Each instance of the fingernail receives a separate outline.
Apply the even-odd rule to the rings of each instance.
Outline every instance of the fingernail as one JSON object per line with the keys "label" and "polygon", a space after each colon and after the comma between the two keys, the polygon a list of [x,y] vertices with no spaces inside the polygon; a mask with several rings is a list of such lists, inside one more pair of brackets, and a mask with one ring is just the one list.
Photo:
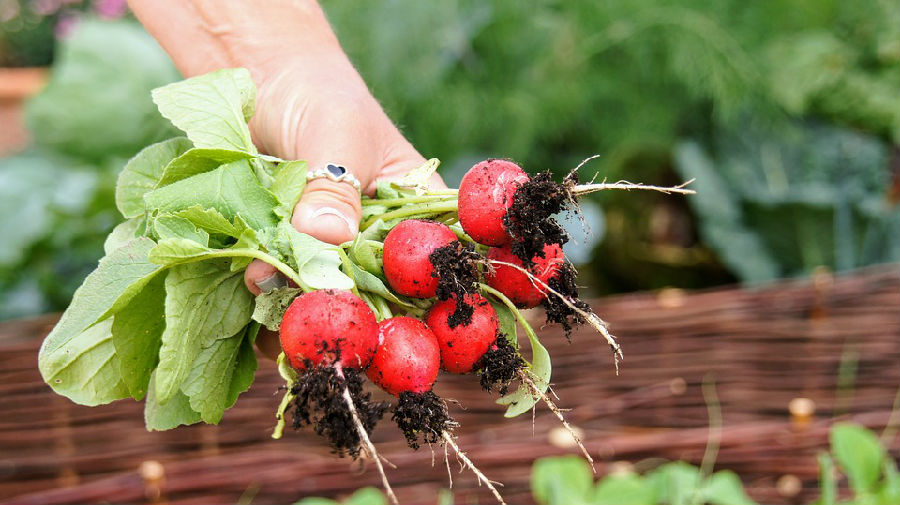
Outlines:
{"label": "fingernail", "polygon": [[270,276],[256,282],[256,286],[264,293],[269,292],[277,288],[287,286],[287,279],[281,274],[276,272]]}
{"label": "fingernail", "polygon": [[[311,219],[322,219],[320,226],[324,227],[330,224],[334,226],[345,226],[346,230],[349,231],[350,235],[355,235],[358,231],[358,225],[355,221],[334,208],[325,206],[314,210],[310,216]],[[333,221],[333,223],[327,223],[327,221]]]}

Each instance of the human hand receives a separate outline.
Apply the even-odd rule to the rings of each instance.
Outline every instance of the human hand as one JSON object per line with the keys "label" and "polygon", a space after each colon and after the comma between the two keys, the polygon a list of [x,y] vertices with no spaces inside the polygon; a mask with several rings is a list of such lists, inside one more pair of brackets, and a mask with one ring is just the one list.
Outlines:
{"label": "human hand", "polygon": [[[373,194],[376,181],[397,178],[425,161],[388,118],[342,50],[321,9],[314,0],[269,0],[262,2],[235,0],[129,0],[129,4],[140,21],[170,55],[181,72],[188,77],[227,67],[247,67],[258,87],[256,113],[250,124],[254,142],[262,152],[285,159],[308,161],[311,171],[332,162],[342,165],[360,181],[364,193]],[[309,182],[293,213],[292,224],[299,230],[326,242],[339,244],[352,239],[357,234],[361,215],[360,195],[352,185],[316,178]],[[254,294],[276,287],[284,281],[272,266],[255,260],[245,271],[245,285]],[[264,353],[274,358],[281,349],[272,334],[261,333],[256,343]],[[431,182],[434,187],[445,187],[436,174]]]}
{"label": "human hand", "polygon": [[[421,165],[425,160],[402,135],[369,92],[359,75],[342,54],[324,54],[315,56],[315,61],[305,58],[303,64],[274,69],[269,73],[265,68],[260,70],[257,112],[250,124],[254,140],[264,152],[287,159],[306,159],[311,170],[331,162],[345,166],[361,183],[364,192],[372,194],[377,180],[399,178],[411,169]],[[359,194],[353,186],[324,179],[310,180],[293,214],[292,223],[298,230],[330,243],[339,244],[352,239],[358,231],[361,209]],[[257,260],[248,267],[244,278],[248,289],[255,294],[279,285],[278,272],[270,265]],[[433,185],[443,187],[440,177],[435,177]]]}

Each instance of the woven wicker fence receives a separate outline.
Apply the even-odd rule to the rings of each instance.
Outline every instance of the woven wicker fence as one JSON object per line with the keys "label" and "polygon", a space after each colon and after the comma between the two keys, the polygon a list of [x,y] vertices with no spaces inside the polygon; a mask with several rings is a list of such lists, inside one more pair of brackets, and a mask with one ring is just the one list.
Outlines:
{"label": "woven wicker fence", "polygon": [[[826,274],[758,289],[729,289],[687,294],[676,290],[596,300],[595,310],[609,321],[624,347],[626,359],[616,377],[607,348],[595,335],[582,331],[570,345],[555,328],[540,332],[554,360],[554,389],[571,422],[585,432],[586,445],[597,461],[600,474],[626,460],[640,470],[676,458],[699,464],[710,435],[707,403],[701,391],[702,383],[715,384],[723,418],[716,469],[731,469],[740,474],[751,496],[764,503],[807,503],[817,496],[817,452],[827,447],[827,432],[835,420],[850,419],[880,431],[889,424],[900,381],[900,276],[896,265],[833,278]],[[31,504],[96,503],[289,503],[308,495],[341,496],[363,486],[380,484],[375,470],[335,456],[310,432],[288,432],[280,442],[269,439],[280,382],[271,362],[262,361],[253,387],[225,417],[220,426],[194,426],[161,433],[148,433],[143,426],[141,405],[128,400],[97,408],[80,407],[54,395],[42,382],[36,367],[37,348],[55,320],[54,316],[0,324],[0,503]],[[528,483],[531,464],[538,457],[579,453],[559,442],[558,421],[544,408],[512,420],[503,419],[502,408],[479,390],[475,377],[441,376],[437,392],[460,403],[452,412],[461,424],[459,443],[490,478],[503,482],[508,503],[531,503]],[[387,471],[402,503],[435,503],[437,490],[448,485],[442,449],[410,451],[388,419],[374,432],[374,442],[396,468]],[[457,474],[454,463],[453,488],[456,504],[493,502],[468,473]],[[816,410],[807,423],[788,414],[791,399],[811,399]],[[900,451],[896,430],[885,435],[894,458]],[[800,489],[777,483],[802,482]]]}

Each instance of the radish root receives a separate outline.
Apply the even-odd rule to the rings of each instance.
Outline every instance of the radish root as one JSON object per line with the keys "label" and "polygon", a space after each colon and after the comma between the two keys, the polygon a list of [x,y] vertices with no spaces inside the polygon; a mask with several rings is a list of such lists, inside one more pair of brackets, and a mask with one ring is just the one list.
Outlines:
{"label": "radish root", "polygon": [[[369,438],[367,433],[359,417],[348,388],[345,386],[342,391],[342,395],[347,405],[359,436],[366,451],[374,461],[381,478],[383,487],[390,501],[394,505],[399,505],[399,502],[390,485],[381,462],[381,458],[374,445]],[[339,363],[334,365],[337,376],[344,380],[344,373]]]}
{"label": "radish root", "polygon": [[[506,505],[504,500],[494,485],[494,483],[485,476],[474,464],[467,456],[465,452],[461,451],[459,447],[447,431],[442,432],[442,437],[446,445],[448,445],[452,447],[459,458],[467,468],[475,474],[478,479],[479,484],[484,483],[501,505]],[[448,474],[449,472],[449,465],[448,467]]]}
{"label": "radish root", "polygon": [[583,444],[580,438],[566,420],[561,411],[555,404],[532,380],[525,371],[520,371],[519,376],[521,381],[529,386],[533,394],[538,395],[547,406],[556,416],[572,437],[591,466],[592,472],[596,475],[596,471],[593,460],[589,453]]}
{"label": "radish root", "polygon": [[514,268],[525,274],[536,288],[542,291],[551,293],[558,298],[570,308],[586,320],[586,322],[603,336],[613,352],[616,375],[619,373],[619,361],[625,359],[621,347],[613,335],[609,332],[607,323],[594,313],[580,308],[575,304],[566,296],[553,289],[549,285],[538,278],[526,269],[512,263],[494,260],[488,262],[493,265],[501,265]]}

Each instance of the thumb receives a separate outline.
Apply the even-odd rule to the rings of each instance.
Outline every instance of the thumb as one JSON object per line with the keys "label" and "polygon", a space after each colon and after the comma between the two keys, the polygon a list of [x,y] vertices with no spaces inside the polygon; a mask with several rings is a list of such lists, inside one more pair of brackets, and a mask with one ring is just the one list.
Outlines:
{"label": "thumb", "polygon": [[323,178],[317,178],[309,181],[299,202],[295,207],[291,221],[292,225],[299,231],[310,235],[322,241],[337,245],[353,239],[358,232],[361,215],[360,194],[354,186],[345,182],[337,182]]}

